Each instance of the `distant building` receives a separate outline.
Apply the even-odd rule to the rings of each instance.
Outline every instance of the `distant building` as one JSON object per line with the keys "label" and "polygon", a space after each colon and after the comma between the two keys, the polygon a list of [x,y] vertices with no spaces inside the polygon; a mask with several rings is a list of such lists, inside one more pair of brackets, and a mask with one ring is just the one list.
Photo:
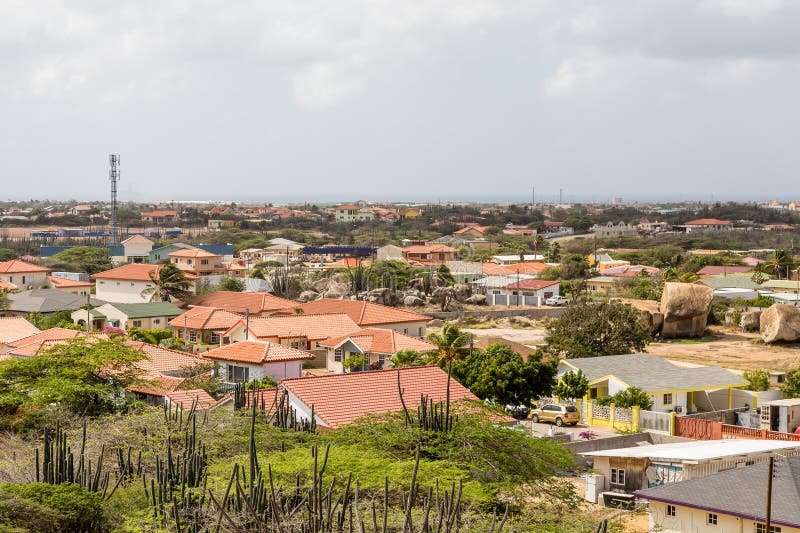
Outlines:
{"label": "distant building", "polygon": [[621,221],[616,224],[610,221],[605,224],[595,224],[589,230],[599,238],[613,238],[627,236],[634,236],[638,234],[638,227]]}
{"label": "distant building", "polygon": [[146,222],[160,224],[177,222],[179,219],[178,211],[174,210],[153,210],[155,211],[143,212],[141,214],[142,222]]}
{"label": "distant building", "polygon": [[335,208],[334,213],[334,218],[336,222],[359,222],[370,221],[374,219],[374,214],[368,211],[362,210],[360,206],[353,204],[347,204]]}
{"label": "distant building", "polygon": [[733,229],[732,224],[730,221],[716,219],[706,218],[704,219],[699,219],[690,221],[678,226],[684,229],[686,233],[709,231],[724,231]]}

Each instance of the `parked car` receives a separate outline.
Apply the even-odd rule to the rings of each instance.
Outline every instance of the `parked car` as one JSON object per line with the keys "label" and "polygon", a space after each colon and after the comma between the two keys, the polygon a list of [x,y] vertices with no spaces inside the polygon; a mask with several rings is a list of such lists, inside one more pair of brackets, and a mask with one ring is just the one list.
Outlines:
{"label": "parked car", "polygon": [[505,405],[506,412],[514,418],[519,420],[523,420],[528,418],[531,410],[530,407],[523,405]]}
{"label": "parked car", "polygon": [[530,417],[535,423],[542,422],[552,422],[559,427],[568,424],[574,426],[580,421],[580,415],[575,406],[567,405],[547,404],[531,411]]}
{"label": "parked car", "polygon": [[553,296],[545,300],[545,304],[551,306],[561,306],[566,305],[570,302],[568,299],[562,296]]}

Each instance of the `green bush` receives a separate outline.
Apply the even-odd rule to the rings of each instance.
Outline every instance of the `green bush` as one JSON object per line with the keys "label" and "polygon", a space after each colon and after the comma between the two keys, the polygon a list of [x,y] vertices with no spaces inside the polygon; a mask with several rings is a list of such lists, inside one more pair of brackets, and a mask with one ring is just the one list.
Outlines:
{"label": "green bush", "polygon": [[0,524],[8,524],[33,530],[48,531],[103,531],[105,520],[101,497],[97,494],[87,491],[75,484],[52,485],[43,483],[17,484],[5,483],[0,485],[0,500],[5,503],[0,509]]}

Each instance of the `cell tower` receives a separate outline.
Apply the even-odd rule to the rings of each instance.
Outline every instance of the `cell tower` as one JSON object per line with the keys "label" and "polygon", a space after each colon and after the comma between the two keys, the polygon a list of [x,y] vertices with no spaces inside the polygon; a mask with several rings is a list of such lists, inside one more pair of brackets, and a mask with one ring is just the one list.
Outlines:
{"label": "cell tower", "polygon": [[120,178],[120,173],[118,167],[120,164],[120,156],[117,154],[110,154],[109,157],[110,168],[109,173],[109,177],[111,184],[111,223],[110,227],[111,241],[112,245],[118,245],[119,230],[117,216],[117,183]]}

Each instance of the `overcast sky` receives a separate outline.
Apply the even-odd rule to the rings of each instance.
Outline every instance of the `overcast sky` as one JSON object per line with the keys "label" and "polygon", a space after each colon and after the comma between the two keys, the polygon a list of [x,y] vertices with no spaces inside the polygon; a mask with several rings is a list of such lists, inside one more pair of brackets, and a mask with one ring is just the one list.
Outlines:
{"label": "overcast sky", "polygon": [[0,14],[0,198],[107,198],[108,153],[121,153],[121,199],[213,199],[266,201],[383,199],[404,200],[502,199],[529,202],[533,185],[539,200],[553,201],[563,187],[565,200],[650,199],[800,198],[800,67],[800,2],[789,0],[649,0],[612,1],[528,0],[294,0],[290,1],[140,0],[135,2],[2,0]]}

